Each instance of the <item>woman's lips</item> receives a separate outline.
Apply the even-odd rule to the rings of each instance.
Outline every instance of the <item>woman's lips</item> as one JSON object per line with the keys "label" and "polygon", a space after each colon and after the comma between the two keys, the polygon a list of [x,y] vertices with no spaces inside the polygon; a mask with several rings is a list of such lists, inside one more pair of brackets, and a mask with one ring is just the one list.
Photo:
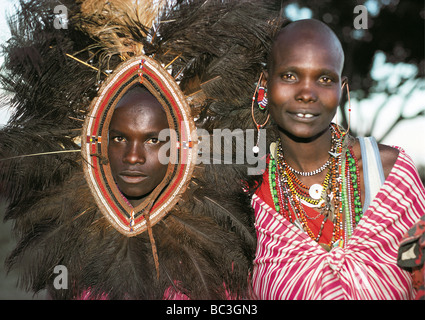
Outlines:
{"label": "woman's lips", "polygon": [[119,174],[119,175],[122,180],[126,183],[131,184],[136,184],[141,182],[148,176],[143,173],[138,171],[124,171]]}
{"label": "woman's lips", "polygon": [[318,117],[320,115],[308,112],[288,112],[289,115],[294,119],[298,121],[307,122],[311,121]]}

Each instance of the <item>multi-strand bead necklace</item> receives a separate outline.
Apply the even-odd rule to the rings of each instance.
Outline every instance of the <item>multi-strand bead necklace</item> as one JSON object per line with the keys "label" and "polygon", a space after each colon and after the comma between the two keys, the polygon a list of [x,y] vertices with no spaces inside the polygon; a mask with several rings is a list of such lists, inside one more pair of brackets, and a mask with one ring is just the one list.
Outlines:
{"label": "multi-strand bead necklace", "polygon": [[[355,156],[352,148],[348,147],[343,150],[343,140],[345,133],[336,124],[331,124],[330,129],[332,133],[332,145],[329,160],[321,167],[311,172],[300,172],[290,167],[285,160],[280,140],[276,145],[276,152],[271,152],[269,167],[269,183],[276,211],[292,223],[301,226],[314,241],[319,242],[325,222],[329,219],[333,222],[332,240],[326,245],[330,248],[337,245],[344,246],[346,242],[351,236],[362,215],[362,211],[360,195],[360,178],[357,158]],[[322,184],[314,184],[308,188],[297,176],[313,176],[325,170],[329,168]],[[308,220],[316,220],[323,215],[323,220],[319,231],[316,236],[309,226]],[[311,216],[303,209],[303,204],[317,209],[317,215]]]}

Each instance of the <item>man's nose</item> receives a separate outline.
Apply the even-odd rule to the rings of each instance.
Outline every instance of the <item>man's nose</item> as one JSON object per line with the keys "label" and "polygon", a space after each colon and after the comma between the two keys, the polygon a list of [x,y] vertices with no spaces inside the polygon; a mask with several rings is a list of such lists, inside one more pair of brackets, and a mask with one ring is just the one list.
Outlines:
{"label": "man's nose", "polygon": [[133,143],[128,146],[124,156],[124,162],[126,162],[132,164],[138,164],[136,163],[142,164],[146,162],[146,151],[142,144],[137,143]]}

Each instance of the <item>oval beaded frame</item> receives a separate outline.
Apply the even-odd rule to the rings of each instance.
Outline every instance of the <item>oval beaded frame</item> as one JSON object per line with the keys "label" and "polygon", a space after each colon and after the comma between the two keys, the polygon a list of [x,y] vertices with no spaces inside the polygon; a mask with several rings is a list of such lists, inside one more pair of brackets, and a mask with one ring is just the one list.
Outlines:
{"label": "oval beaded frame", "polygon": [[[129,237],[137,235],[147,230],[147,214],[151,226],[160,221],[173,207],[186,189],[191,178],[197,155],[197,140],[196,129],[186,98],[172,76],[156,61],[143,55],[128,60],[121,64],[106,80],[99,91],[98,96],[91,102],[89,114],[86,118],[82,135],[82,145],[83,167],[86,179],[93,195],[102,213],[113,227],[121,233]],[[107,159],[108,153],[108,130],[110,121],[116,105],[123,95],[136,83],[140,83],[152,93],[162,105],[167,115],[170,131],[170,159],[175,159],[169,162],[166,175],[163,180],[139,206],[133,208],[123,196],[116,185]]]}

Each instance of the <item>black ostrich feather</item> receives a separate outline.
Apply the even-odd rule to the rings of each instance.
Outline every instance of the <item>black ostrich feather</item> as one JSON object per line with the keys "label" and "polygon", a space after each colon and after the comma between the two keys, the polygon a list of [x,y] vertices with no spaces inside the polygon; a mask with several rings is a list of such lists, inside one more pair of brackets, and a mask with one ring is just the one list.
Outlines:
{"label": "black ostrich feather", "polygon": [[[97,298],[122,299],[163,299],[165,290],[181,292],[192,299],[248,298],[250,293],[248,277],[251,270],[256,243],[252,209],[245,187],[257,184],[259,178],[246,175],[247,164],[201,164],[196,169],[188,189],[182,199],[166,217],[152,228],[158,253],[160,275],[158,279],[148,233],[128,238],[116,231],[106,220],[97,207],[82,173],[78,136],[91,101],[108,72],[121,61],[119,44],[106,41],[103,34],[88,32],[89,27],[98,26],[102,18],[80,11],[85,2],[68,0],[60,2],[68,8],[69,20],[67,29],[55,29],[53,8],[58,1],[20,1],[21,9],[10,21],[12,37],[2,49],[5,59],[0,80],[9,97],[5,105],[14,109],[8,125],[0,130],[0,192],[9,202],[5,218],[14,221],[14,230],[19,242],[6,261],[8,269],[22,265],[21,286],[35,292],[48,288],[51,297],[59,299]],[[175,5],[164,7],[151,28],[129,14],[130,18],[114,22],[115,35],[142,44],[145,52],[169,67],[190,102],[199,125],[209,131],[215,128],[253,128],[250,119],[251,96],[264,61],[273,26],[270,22],[276,15],[261,1],[202,1],[177,1]],[[58,265],[67,266],[69,277],[69,290],[56,290],[53,284],[55,275],[52,270]]]}

